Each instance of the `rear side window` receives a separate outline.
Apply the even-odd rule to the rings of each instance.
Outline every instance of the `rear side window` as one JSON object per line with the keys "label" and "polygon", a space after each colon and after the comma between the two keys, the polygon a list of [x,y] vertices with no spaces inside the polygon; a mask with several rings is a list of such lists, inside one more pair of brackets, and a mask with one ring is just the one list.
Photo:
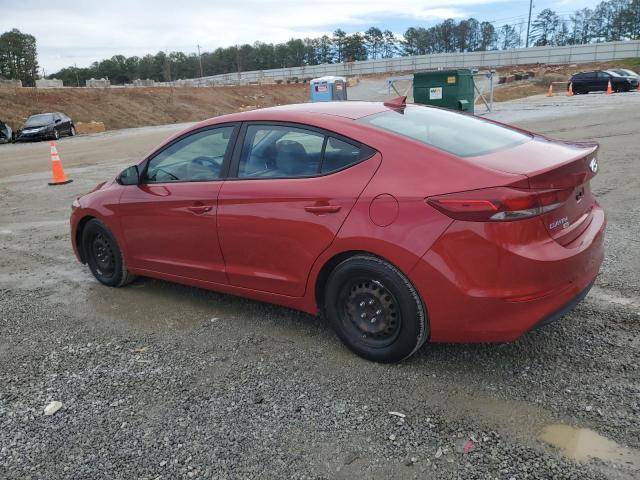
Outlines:
{"label": "rear side window", "polygon": [[372,156],[375,152],[369,147],[332,136],[328,133],[289,125],[273,125],[251,125],[247,127],[239,162],[238,178],[290,178],[315,176],[334,172],[350,166]]}
{"label": "rear side window", "polygon": [[530,136],[508,128],[494,124],[482,119],[432,107],[408,106],[402,111],[390,110],[357,120],[437,148],[461,157],[468,157],[481,155],[515,146],[531,140]]}
{"label": "rear side window", "polygon": [[249,178],[264,177],[277,178],[315,175],[319,169],[324,141],[324,135],[304,129],[285,126],[261,125],[248,126],[241,155],[238,177]]}
{"label": "rear side window", "polygon": [[321,173],[326,173],[342,169],[359,161],[360,159],[361,151],[360,147],[333,137],[328,137],[321,168]]}

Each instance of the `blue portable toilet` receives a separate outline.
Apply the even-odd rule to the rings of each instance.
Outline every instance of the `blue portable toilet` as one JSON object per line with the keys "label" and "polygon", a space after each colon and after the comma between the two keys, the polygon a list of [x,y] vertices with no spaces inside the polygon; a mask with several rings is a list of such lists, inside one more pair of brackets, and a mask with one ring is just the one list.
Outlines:
{"label": "blue portable toilet", "polygon": [[344,77],[330,76],[326,76],[311,80],[310,85],[311,101],[314,102],[341,101],[347,101],[347,82]]}

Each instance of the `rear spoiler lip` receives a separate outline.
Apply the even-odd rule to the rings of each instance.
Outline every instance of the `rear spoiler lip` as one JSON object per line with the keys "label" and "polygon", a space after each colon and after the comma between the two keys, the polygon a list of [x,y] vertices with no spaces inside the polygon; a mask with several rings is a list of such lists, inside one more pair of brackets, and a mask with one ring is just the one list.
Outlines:
{"label": "rear spoiler lip", "polygon": [[[592,158],[596,157],[599,149],[599,144],[595,142],[581,142],[557,140],[549,138],[522,130],[522,132],[527,133],[532,136],[531,142],[550,142],[575,148],[575,152],[556,163],[537,170],[527,172],[511,170],[504,166],[493,165],[482,162],[483,155],[472,157],[465,157],[464,160],[468,160],[482,168],[505,174],[520,176],[520,179],[508,184],[516,188],[542,189],[563,188],[567,188],[584,183],[594,177],[597,173],[590,170],[588,164],[586,166],[585,175],[579,178],[574,176],[576,180],[560,183],[547,181],[542,183],[534,180],[556,170],[564,168],[578,161],[583,160],[586,162],[590,162]],[[488,154],[497,153],[503,154],[511,150],[517,149],[520,147],[526,148],[529,141],[510,148]]]}

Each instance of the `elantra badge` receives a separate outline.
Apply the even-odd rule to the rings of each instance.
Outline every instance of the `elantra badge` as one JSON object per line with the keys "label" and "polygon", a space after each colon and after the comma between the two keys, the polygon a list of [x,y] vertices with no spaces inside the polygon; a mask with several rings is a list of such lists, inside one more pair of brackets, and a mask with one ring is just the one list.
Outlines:
{"label": "elantra badge", "polygon": [[594,157],[591,161],[589,165],[590,168],[593,173],[597,173],[598,169],[598,163],[597,158]]}

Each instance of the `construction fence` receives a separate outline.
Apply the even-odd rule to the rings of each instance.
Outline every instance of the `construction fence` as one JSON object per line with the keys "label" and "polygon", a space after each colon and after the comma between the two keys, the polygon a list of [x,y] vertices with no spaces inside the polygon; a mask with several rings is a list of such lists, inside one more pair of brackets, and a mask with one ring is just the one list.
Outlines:
{"label": "construction fence", "polygon": [[193,79],[179,80],[172,82],[155,82],[155,86],[213,86],[213,85],[301,81],[328,75],[346,76],[376,74],[390,74],[399,72],[456,68],[493,68],[497,67],[538,64],[575,64],[617,60],[632,57],[640,57],[640,40],[625,41],[556,47],[536,47],[505,50],[425,55],[319,65],[223,74]]}

